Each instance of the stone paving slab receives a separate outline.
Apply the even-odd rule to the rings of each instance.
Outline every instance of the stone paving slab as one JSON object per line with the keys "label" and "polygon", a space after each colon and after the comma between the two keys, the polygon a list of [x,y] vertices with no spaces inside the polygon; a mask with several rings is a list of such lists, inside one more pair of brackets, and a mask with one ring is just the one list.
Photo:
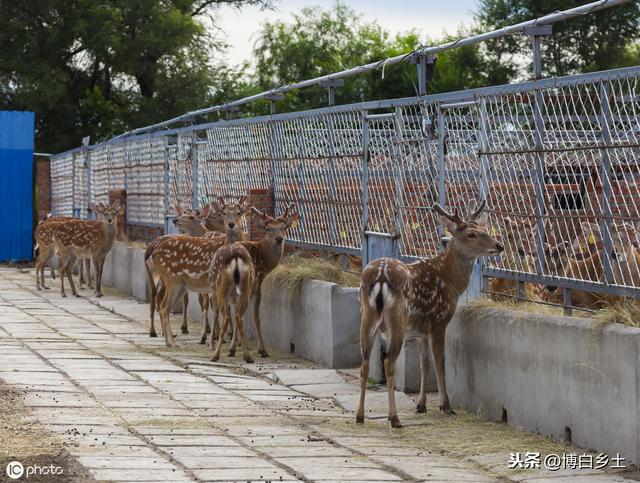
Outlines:
{"label": "stone paving slab", "polygon": [[[33,274],[0,269],[0,379],[24,393],[25,404],[46,429],[68,444],[69,451],[96,479],[114,481],[440,481],[537,481],[552,482],[622,481],[623,476],[609,473],[533,472],[504,475],[505,453],[463,459],[444,450],[432,451],[415,431],[431,432],[434,413],[416,417],[414,398],[397,392],[396,400],[407,429],[391,430],[386,421],[387,399],[385,388],[371,388],[367,394],[367,421],[364,427],[353,422],[358,393],[358,370],[333,371],[284,354],[246,364],[239,356],[211,364],[209,350],[198,344],[200,323],[192,324],[189,336],[179,333],[180,315],[173,322],[180,349],[165,349],[162,338],[148,338],[148,306],[110,292],[101,300],[85,289],[83,297],[62,299],[56,290],[37,292],[33,287]],[[427,404],[432,408],[437,404],[432,394]]]}

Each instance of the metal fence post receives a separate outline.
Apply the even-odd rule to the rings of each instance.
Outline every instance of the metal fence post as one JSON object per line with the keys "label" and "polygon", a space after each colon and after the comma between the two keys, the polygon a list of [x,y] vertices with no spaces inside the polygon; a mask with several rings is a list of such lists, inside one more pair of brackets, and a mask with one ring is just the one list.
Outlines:
{"label": "metal fence post", "polygon": [[300,218],[300,226],[303,237],[305,241],[309,241],[310,239],[307,227],[310,221],[308,217],[307,204],[311,202],[307,195],[306,179],[307,175],[307,169],[305,155],[305,147],[304,124],[300,118],[297,123],[296,123],[299,129],[297,138],[298,142],[298,155],[300,163],[300,169],[297,173],[301,174],[300,181],[300,192],[302,200],[298,207]]}
{"label": "metal fence post", "polygon": [[[438,204],[444,207],[446,203],[446,162],[445,158],[446,154],[446,137],[445,133],[446,129],[446,120],[444,110],[439,105],[437,117],[438,143]],[[440,243],[443,247],[443,238],[445,235],[444,224],[438,219],[438,230]]]}
{"label": "metal fence post", "polygon": [[[394,130],[392,138],[393,142],[391,154],[393,162],[395,191],[394,224],[396,234],[399,238],[403,232],[402,215],[401,211],[404,204],[404,186],[402,158],[399,152],[400,148],[400,142],[402,138],[402,111],[400,107],[396,107],[395,112],[395,116],[391,119],[394,125]],[[399,242],[402,243],[402,237]]]}
{"label": "metal fence post", "polygon": [[611,146],[612,141],[610,128],[611,112],[611,108],[609,102],[609,91],[604,82],[600,82],[599,91],[601,110],[600,108],[599,120],[601,131],[601,157],[602,161],[600,175],[602,179],[602,194],[601,201],[603,212],[603,216],[601,222],[601,230],[605,253],[604,260],[605,278],[607,285],[613,282],[613,275],[611,255],[613,248],[611,233],[612,212],[611,207],[612,188],[611,181],[611,164],[608,146]]}
{"label": "metal fence post", "polygon": [[335,247],[337,244],[337,236],[338,232],[337,223],[337,205],[336,172],[336,162],[335,158],[336,154],[334,122],[332,114],[330,113],[325,116],[327,120],[326,125],[328,130],[329,170],[328,176],[330,203],[331,203],[330,212],[330,230],[329,237],[331,245]]}
{"label": "metal fence post", "polygon": [[367,118],[368,111],[364,110],[361,112],[362,134],[362,145],[363,149],[361,187],[362,193],[362,241],[361,245],[362,257],[362,266],[364,267],[368,262],[367,246],[365,233],[368,229],[369,213],[369,196],[368,189],[369,167],[369,130]]}
{"label": "metal fence post", "polygon": [[76,168],[77,170],[76,154],[73,154],[71,158],[72,167],[71,178],[71,215],[75,217],[79,217],[79,213],[76,209]]}
{"label": "metal fence post", "polygon": [[198,148],[197,135],[194,135],[194,139],[191,145],[191,162],[192,178],[191,182],[192,188],[192,199],[191,201],[192,209],[197,210],[199,207],[199,165]]}
{"label": "metal fence post", "polygon": [[169,207],[169,171],[170,167],[169,162],[169,138],[166,136],[163,137],[164,147],[163,186],[163,198],[164,220],[164,234],[169,234],[169,219],[168,215]]}

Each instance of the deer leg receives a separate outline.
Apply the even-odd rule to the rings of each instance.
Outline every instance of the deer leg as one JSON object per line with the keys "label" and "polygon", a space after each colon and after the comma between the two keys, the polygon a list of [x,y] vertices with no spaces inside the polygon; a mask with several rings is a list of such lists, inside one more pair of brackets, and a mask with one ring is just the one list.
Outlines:
{"label": "deer leg", "polygon": [[95,295],[97,297],[102,297],[103,295],[101,288],[102,273],[103,273],[104,258],[97,256],[93,258],[94,264],[96,272]]}
{"label": "deer leg", "polygon": [[[44,265],[43,260],[43,256],[42,249],[39,249],[37,253],[38,253],[35,270],[36,284],[36,290],[41,290],[42,289],[40,281],[41,279],[40,275],[43,270]],[[44,285],[44,277],[42,277],[42,285]]]}
{"label": "deer leg", "polygon": [[395,367],[396,361],[402,347],[403,339],[398,329],[392,331],[390,329],[390,339],[388,352],[384,361],[384,365],[387,388],[388,392],[389,410],[388,418],[393,428],[401,428],[402,426],[398,417],[395,401]]}
{"label": "deer leg", "polygon": [[72,293],[75,297],[79,296],[76,289],[72,276],[72,267],[74,267],[77,260],[76,256],[72,251],[69,256],[69,257],[65,271],[68,278]]}
{"label": "deer leg", "polygon": [[235,343],[236,337],[236,332],[238,332],[242,344],[243,358],[246,363],[253,363],[254,361],[251,356],[248,347],[245,337],[244,328],[243,326],[244,322],[244,314],[246,310],[247,306],[247,302],[240,302],[240,306],[236,305],[235,316],[235,327],[233,339]]}
{"label": "deer leg", "polygon": [[429,334],[429,342],[431,349],[436,375],[438,389],[440,400],[440,405],[439,409],[443,411],[447,414],[456,414],[451,408],[446,388],[445,373],[444,347],[445,341],[445,329],[437,329]]}
{"label": "deer leg", "polygon": [[254,314],[253,320],[257,338],[258,342],[258,354],[262,357],[268,357],[268,354],[265,348],[260,328],[261,324],[259,311],[261,299],[261,288],[258,288],[257,292],[255,296],[253,310],[254,308]]}
{"label": "deer leg", "polygon": [[85,282],[83,266],[83,259],[79,259],[78,262],[79,282],[79,288],[80,290],[84,290]]}
{"label": "deer leg", "polygon": [[186,290],[182,287],[177,288],[172,286],[165,286],[165,293],[161,303],[160,313],[161,323],[163,330],[166,347],[176,347],[177,345],[174,340],[170,323],[170,310],[179,298],[183,296]]}
{"label": "deer leg", "polygon": [[[231,340],[228,355],[233,357],[236,353],[237,347],[237,325],[238,324],[234,323],[232,328],[230,328],[231,334]],[[230,310],[232,309],[228,305],[227,309],[231,314]],[[243,346],[243,350],[244,352],[244,348]]]}
{"label": "deer leg", "polygon": [[[228,305],[225,302],[223,305],[224,316],[223,317],[221,331],[221,335],[226,330],[230,317]],[[221,349],[222,343],[222,337],[219,337],[217,346],[215,351],[211,359],[213,361],[218,361],[220,356]]]}
{"label": "deer leg", "polygon": [[[159,281],[156,287],[157,288],[156,292],[156,296],[154,300],[154,304],[158,313],[160,313],[163,301],[166,294],[166,289],[163,283]],[[161,322],[161,333],[164,337],[164,327]],[[170,318],[170,313],[169,316]]]}
{"label": "deer leg", "polygon": [[[209,297],[210,301],[210,306],[212,314],[212,325],[212,329],[209,335],[209,346],[212,351],[215,349],[215,326],[218,322],[219,309],[217,303],[217,298],[215,292]],[[213,321],[214,319],[215,323]]]}
{"label": "deer leg", "polygon": [[[50,261],[53,256],[54,253],[52,248],[46,252],[46,255],[42,260],[40,268],[40,273],[41,285],[43,289],[47,289],[48,291],[49,287],[45,284],[45,274],[44,276],[45,269],[45,265]],[[51,268],[52,274],[53,272],[53,268]],[[56,278],[53,275],[52,278]]]}
{"label": "deer leg", "polygon": [[417,340],[420,363],[420,371],[421,377],[419,398],[417,404],[417,413],[425,413],[426,411],[427,378],[429,370],[429,364],[427,346],[427,341],[422,337]]}
{"label": "deer leg", "polygon": [[60,257],[60,276],[61,288],[60,293],[61,297],[67,297],[65,290],[64,282],[65,274],[69,260],[69,255],[63,252]]}
{"label": "deer leg", "polygon": [[364,424],[364,408],[366,389],[369,371],[369,364],[371,353],[373,338],[370,334],[370,325],[365,323],[365,317],[363,313],[361,324],[360,341],[362,362],[360,370],[360,395],[358,408],[356,414],[356,423]]}
{"label": "deer leg", "polygon": [[208,316],[209,310],[209,294],[199,294],[199,298],[200,306],[202,311],[203,325],[200,341],[200,344],[206,344],[207,336],[207,330],[209,326],[209,320]]}
{"label": "deer leg", "polygon": [[88,288],[92,288],[91,273],[91,259],[89,258],[85,258],[87,259],[84,259],[86,275],[86,279],[87,285]]}
{"label": "deer leg", "polygon": [[182,299],[183,307],[182,306],[183,312],[183,321],[181,327],[181,333],[185,334],[189,334],[187,323],[187,312],[188,308],[189,298],[188,292],[186,293],[185,293]]}

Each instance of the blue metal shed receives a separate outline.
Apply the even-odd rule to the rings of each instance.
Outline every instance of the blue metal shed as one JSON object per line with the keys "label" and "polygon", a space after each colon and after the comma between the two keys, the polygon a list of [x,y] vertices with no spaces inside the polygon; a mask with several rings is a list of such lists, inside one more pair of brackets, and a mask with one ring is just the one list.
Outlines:
{"label": "blue metal shed", "polygon": [[31,260],[33,251],[33,159],[34,137],[34,112],[0,111],[0,207],[2,207],[3,215],[0,221],[0,261],[12,261]]}

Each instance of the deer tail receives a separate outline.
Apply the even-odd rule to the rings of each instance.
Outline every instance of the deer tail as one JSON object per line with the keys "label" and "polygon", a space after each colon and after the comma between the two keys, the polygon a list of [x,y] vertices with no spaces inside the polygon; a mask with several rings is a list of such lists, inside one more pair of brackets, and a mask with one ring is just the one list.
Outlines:
{"label": "deer tail", "polygon": [[237,295],[241,295],[241,283],[243,279],[246,275],[248,268],[247,264],[243,258],[239,255],[235,255],[230,261],[227,267],[228,272],[232,274],[234,282]]}
{"label": "deer tail", "polygon": [[369,296],[369,302],[372,308],[374,306],[378,314],[378,317],[371,331],[371,336],[373,336],[382,326],[384,319],[384,308],[392,302],[394,297],[391,287],[387,281],[380,280],[371,285]]}

